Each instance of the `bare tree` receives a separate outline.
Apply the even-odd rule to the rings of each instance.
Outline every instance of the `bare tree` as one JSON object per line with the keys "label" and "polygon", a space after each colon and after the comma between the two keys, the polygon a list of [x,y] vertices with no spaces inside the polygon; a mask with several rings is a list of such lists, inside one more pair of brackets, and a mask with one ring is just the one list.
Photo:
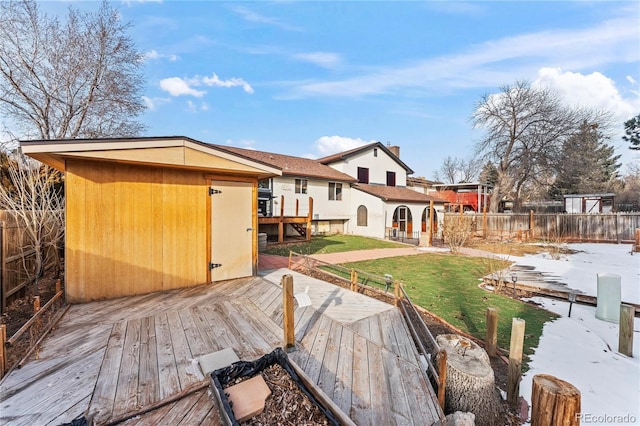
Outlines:
{"label": "bare tree", "polygon": [[490,205],[490,211],[497,211],[499,203],[505,195],[513,195],[518,206],[523,187],[552,163],[551,159],[555,158],[563,140],[577,128],[579,117],[584,117],[577,110],[568,108],[561,103],[558,96],[547,89],[533,88],[526,82],[521,81],[509,86],[504,86],[498,94],[485,95],[477,104],[473,114],[474,126],[486,130],[486,134],[477,147],[478,152],[487,159],[494,161],[498,173]]}
{"label": "bare tree", "polygon": [[141,95],[143,83],[141,71],[142,57],[127,34],[128,25],[121,22],[119,13],[105,0],[96,13],[82,13],[70,7],[64,24],[39,11],[37,2],[30,0],[13,0],[0,3],[2,22],[0,26],[0,110],[19,128],[14,132],[33,138],[47,139],[131,136],[141,133],[144,126],[135,119],[145,110]]}
{"label": "bare tree", "polygon": [[62,241],[64,233],[64,197],[62,193],[60,182],[55,180],[57,175],[51,172],[49,167],[20,155],[4,156],[3,168],[7,173],[9,184],[0,186],[0,210],[7,210],[13,215],[26,235],[26,244],[20,248],[24,252],[34,250],[35,261],[33,269],[25,271],[36,280],[43,275],[47,257],[49,253],[57,257],[57,250]]}
{"label": "bare tree", "polygon": [[480,169],[482,162],[478,159],[466,159],[448,156],[444,159],[443,163],[438,170],[434,172],[434,179],[446,183],[450,184],[468,182],[472,182],[478,179]]}

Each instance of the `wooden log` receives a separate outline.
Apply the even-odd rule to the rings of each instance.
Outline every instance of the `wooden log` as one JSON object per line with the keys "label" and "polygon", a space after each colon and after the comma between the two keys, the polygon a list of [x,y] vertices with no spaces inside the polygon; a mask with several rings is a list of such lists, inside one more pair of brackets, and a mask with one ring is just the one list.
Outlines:
{"label": "wooden log", "polygon": [[512,323],[508,372],[507,395],[507,401],[512,407],[516,407],[518,402],[520,382],[522,373],[522,369],[521,369],[523,349],[525,324],[525,320],[518,318],[513,318]]}
{"label": "wooden log", "polygon": [[56,280],[55,288],[56,293],[59,293],[61,290],[61,280],[59,279]]}
{"label": "wooden log", "polygon": [[487,353],[491,357],[495,357],[497,349],[497,336],[498,314],[496,308],[487,308],[486,313],[486,329],[485,344]]}
{"label": "wooden log", "polygon": [[445,407],[446,395],[447,369],[447,353],[445,349],[440,349],[437,356],[438,364],[438,400],[439,404],[444,412]]}
{"label": "wooden log", "polygon": [[619,339],[618,352],[630,357],[633,357],[633,331],[635,311],[635,307],[621,303],[620,309],[619,330]]}
{"label": "wooden log", "polygon": [[540,374],[533,377],[532,391],[531,426],[549,426],[556,425],[571,426],[580,424],[580,416],[581,396],[579,390],[569,383],[550,375]]}
{"label": "wooden log", "polygon": [[36,296],[35,295],[33,304],[34,308],[34,314],[36,314],[40,309],[40,296]]}
{"label": "wooden log", "polygon": [[475,413],[477,425],[498,426],[502,417],[502,406],[499,394],[495,385],[495,377],[488,355],[480,346],[471,340],[457,334],[443,334],[436,337],[437,344],[447,352],[446,371],[445,404],[445,411],[450,413],[458,411]]}
{"label": "wooden log", "polygon": [[283,290],[283,317],[284,343],[285,349],[287,349],[295,347],[295,333],[294,310],[293,278],[292,275],[287,274],[282,277],[281,282]]}

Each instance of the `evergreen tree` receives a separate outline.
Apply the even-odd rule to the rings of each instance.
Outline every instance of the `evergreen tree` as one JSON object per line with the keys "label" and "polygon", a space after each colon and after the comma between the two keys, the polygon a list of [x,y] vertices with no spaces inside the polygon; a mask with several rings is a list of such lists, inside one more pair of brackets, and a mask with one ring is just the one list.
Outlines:
{"label": "evergreen tree", "polygon": [[498,172],[495,166],[492,162],[488,161],[482,168],[479,177],[479,182],[483,184],[491,185],[492,186],[496,184],[498,180]]}
{"label": "evergreen tree", "polygon": [[630,143],[629,149],[634,150],[640,150],[640,113],[635,117],[630,119],[624,123],[625,130],[625,134],[622,139]]}
{"label": "evergreen tree", "polygon": [[557,198],[567,194],[578,194],[604,192],[611,191],[619,177],[618,171],[621,166],[618,162],[620,155],[615,155],[615,148],[605,142],[606,138],[598,130],[598,125],[583,122],[578,131],[564,142],[560,155],[556,164],[557,172],[555,181],[550,191],[550,196]]}

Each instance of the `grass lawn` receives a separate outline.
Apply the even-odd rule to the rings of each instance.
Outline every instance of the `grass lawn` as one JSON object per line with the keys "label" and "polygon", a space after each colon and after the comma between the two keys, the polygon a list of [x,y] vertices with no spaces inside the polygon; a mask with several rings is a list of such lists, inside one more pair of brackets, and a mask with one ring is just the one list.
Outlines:
{"label": "grass lawn", "polygon": [[290,250],[299,253],[308,255],[351,251],[384,248],[391,248],[408,247],[405,245],[388,241],[371,238],[349,235],[337,234],[335,235],[312,237],[311,241],[280,246],[269,247],[262,252],[266,254],[288,256]]}
{"label": "grass lawn", "polygon": [[[512,318],[517,317],[526,320],[524,353],[530,355],[538,344],[544,323],[557,317],[549,312],[507,297],[491,293],[478,287],[479,278],[487,274],[490,270],[507,266],[505,262],[502,266],[496,261],[491,262],[486,259],[446,254],[427,254],[388,258],[350,263],[341,265],[378,275],[391,274],[394,278],[404,283],[405,289],[414,303],[423,307],[444,319],[451,324],[483,340],[486,332],[486,307],[496,308],[499,316],[498,329],[498,345],[502,348],[509,349]],[[526,370],[527,360],[525,356],[523,363]]]}

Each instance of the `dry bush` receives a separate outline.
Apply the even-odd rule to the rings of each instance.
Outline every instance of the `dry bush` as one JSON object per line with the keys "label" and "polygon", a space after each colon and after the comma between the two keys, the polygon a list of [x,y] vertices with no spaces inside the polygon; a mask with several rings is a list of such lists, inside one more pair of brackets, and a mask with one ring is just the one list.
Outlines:
{"label": "dry bush", "polygon": [[442,234],[445,242],[449,247],[452,253],[457,253],[461,247],[463,247],[470,238],[472,230],[472,222],[463,216],[445,216],[444,222],[442,228]]}

